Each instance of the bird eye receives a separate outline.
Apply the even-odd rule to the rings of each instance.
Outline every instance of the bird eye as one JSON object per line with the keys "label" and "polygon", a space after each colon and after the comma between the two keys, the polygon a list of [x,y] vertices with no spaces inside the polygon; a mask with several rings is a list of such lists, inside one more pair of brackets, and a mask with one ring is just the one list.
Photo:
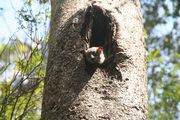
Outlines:
{"label": "bird eye", "polygon": [[91,59],[94,59],[95,57],[92,53],[91,55]]}

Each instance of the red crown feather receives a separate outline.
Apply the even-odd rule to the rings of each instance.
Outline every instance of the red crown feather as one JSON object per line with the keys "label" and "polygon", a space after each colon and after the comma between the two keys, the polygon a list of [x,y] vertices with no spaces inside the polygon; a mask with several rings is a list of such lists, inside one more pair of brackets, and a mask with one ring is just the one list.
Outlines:
{"label": "red crown feather", "polygon": [[103,47],[99,47],[97,50],[98,53],[101,53],[103,51]]}

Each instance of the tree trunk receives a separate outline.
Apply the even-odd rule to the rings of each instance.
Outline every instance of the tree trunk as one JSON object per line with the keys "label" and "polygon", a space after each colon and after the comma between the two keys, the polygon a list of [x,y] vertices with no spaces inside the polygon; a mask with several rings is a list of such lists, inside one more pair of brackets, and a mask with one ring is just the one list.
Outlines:
{"label": "tree trunk", "polygon": [[[142,17],[140,9],[140,4],[138,0],[104,0],[100,1],[82,0],[51,0],[51,6],[52,10],[51,15],[51,24],[49,46],[49,53],[47,67],[47,74],[44,83],[44,91],[42,109],[42,119],[45,120],[141,120],[147,119],[147,86],[145,60],[145,55],[143,34]],[[106,46],[106,54],[111,54],[111,59],[107,64],[103,65],[88,64],[80,51],[83,49],[94,46]]]}

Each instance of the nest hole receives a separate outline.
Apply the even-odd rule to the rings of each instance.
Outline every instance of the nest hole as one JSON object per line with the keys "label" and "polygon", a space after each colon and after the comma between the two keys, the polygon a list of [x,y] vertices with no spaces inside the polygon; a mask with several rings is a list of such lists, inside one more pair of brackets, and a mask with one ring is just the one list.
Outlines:
{"label": "nest hole", "polygon": [[100,9],[94,8],[93,10],[92,21],[92,25],[90,29],[91,33],[89,33],[90,37],[89,35],[90,41],[90,47],[98,46],[102,46],[103,47],[107,41],[107,39],[109,31],[108,26],[109,24],[108,17],[104,15],[102,10]]}
{"label": "nest hole", "polygon": [[84,22],[83,22],[80,34],[82,37],[87,43],[89,48],[92,47],[103,47],[104,51],[104,54],[106,55],[106,59],[107,58],[114,55],[112,54],[115,54],[114,47],[114,40],[113,38],[115,37],[116,29],[115,30],[116,25],[113,18],[110,13],[111,12],[105,9],[95,5],[92,5],[87,8],[85,13]]}

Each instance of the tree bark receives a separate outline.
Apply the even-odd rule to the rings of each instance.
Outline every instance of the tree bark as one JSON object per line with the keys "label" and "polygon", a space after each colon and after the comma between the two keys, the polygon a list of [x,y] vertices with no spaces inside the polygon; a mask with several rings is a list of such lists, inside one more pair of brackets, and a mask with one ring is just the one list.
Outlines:
{"label": "tree bark", "polygon": [[[51,24],[49,46],[49,53],[47,67],[47,74],[44,83],[44,89],[42,109],[42,119],[45,120],[143,120],[148,119],[147,106],[147,85],[145,61],[145,54],[143,32],[143,27],[142,23],[143,21],[140,9],[140,4],[138,0],[104,0],[100,1],[82,0],[51,0],[51,6],[52,10],[51,15]],[[106,44],[103,42],[111,41],[107,44],[112,44],[111,48],[108,48],[111,54],[115,53],[115,54],[109,64],[104,66],[87,65],[80,51],[86,44],[84,39],[89,40],[89,45],[92,46]]]}

